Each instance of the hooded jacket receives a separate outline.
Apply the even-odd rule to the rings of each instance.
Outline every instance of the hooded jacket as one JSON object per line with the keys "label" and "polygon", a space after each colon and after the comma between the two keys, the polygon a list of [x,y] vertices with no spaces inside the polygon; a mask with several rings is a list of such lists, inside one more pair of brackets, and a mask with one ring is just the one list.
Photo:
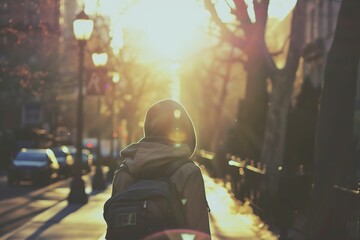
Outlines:
{"label": "hooded jacket", "polygon": [[[140,176],[145,175],[149,172],[153,172],[160,171],[172,161],[179,159],[189,160],[195,151],[196,142],[195,131],[190,118],[184,108],[176,102],[171,100],[166,100],[153,105],[146,114],[144,130],[145,137],[138,142],[130,145],[121,152],[123,163],[127,165],[129,172],[119,170],[115,172],[113,183],[113,188],[112,195],[115,195],[124,190],[131,184],[135,182],[134,176]],[[190,161],[183,165],[170,176],[170,180],[175,184],[180,195],[184,206],[185,221],[188,229],[198,231],[210,235],[208,207],[205,193],[204,182],[200,168],[194,162]],[[174,123],[167,113],[174,111],[180,110],[183,117],[182,121],[186,124],[175,122],[180,120],[176,119]],[[172,127],[168,126],[175,126],[173,129],[181,133],[179,139],[168,137],[174,135],[168,134]],[[159,119],[166,115],[167,126],[161,127],[164,123],[163,119]],[[153,114],[155,106],[157,114]],[[185,131],[185,133],[180,132]]]}

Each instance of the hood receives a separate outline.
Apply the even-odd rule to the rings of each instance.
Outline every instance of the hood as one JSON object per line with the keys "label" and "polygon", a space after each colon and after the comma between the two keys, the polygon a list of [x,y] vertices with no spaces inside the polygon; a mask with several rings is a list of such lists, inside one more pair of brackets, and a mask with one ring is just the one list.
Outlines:
{"label": "hood", "polygon": [[165,138],[163,142],[156,141],[155,143],[154,139],[149,140],[148,138],[143,138],[140,142],[129,145],[128,147],[121,151],[121,156],[124,162],[128,167],[130,173],[136,175],[143,175],[153,171],[160,172],[162,167],[167,166],[168,163],[177,159],[188,159],[192,156],[192,152],[189,146],[185,144],[174,144],[170,142],[165,140]]}
{"label": "hood", "polygon": [[196,135],[194,126],[192,121],[189,115],[184,106],[176,101],[169,99],[165,99],[154,104],[149,108],[145,116],[144,127],[144,134],[145,138],[164,138],[175,144],[187,144],[190,148],[193,153],[196,147]]}

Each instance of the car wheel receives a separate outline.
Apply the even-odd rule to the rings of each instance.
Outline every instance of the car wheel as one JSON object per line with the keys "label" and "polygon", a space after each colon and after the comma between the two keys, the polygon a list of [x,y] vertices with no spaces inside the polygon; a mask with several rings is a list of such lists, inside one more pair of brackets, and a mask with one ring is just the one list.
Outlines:
{"label": "car wheel", "polygon": [[50,184],[51,183],[51,179],[50,176],[43,176],[43,177],[36,179],[36,184],[42,186],[46,186]]}
{"label": "car wheel", "polygon": [[48,185],[51,184],[52,180],[50,176],[49,176],[45,178],[44,181],[44,185]]}

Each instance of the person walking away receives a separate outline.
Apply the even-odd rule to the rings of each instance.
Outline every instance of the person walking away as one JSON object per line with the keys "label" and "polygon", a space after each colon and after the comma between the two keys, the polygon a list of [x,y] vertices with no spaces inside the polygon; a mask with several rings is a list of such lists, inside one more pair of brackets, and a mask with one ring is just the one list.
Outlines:
{"label": "person walking away", "polygon": [[[166,99],[156,103],[149,108],[145,116],[144,129],[144,137],[138,142],[130,145],[121,151],[122,164],[119,169],[115,172],[112,187],[112,196],[104,205],[104,217],[108,225],[106,239],[142,239],[147,234],[170,229],[182,229],[207,235],[210,240],[209,215],[209,209],[206,198],[203,178],[200,168],[191,160],[196,148],[196,135],[193,123],[185,108],[179,103],[173,100]],[[168,220],[148,220],[161,213],[151,211],[152,201],[161,201],[151,194],[158,192],[162,192],[166,190],[159,190],[161,184],[155,183],[151,179],[161,179],[173,185],[177,195],[172,201],[173,203],[180,201],[180,210],[173,218],[180,219],[175,225],[165,226],[155,226],[159,224],[173,222]],[[147,195],[152,196],[147,199],[142,199],[137,209],[129,200],[134,192],[137,192],[137,197]],[[138,235],[132,238],[131,234]],[[160,205],[159,209],[165,208]]]}

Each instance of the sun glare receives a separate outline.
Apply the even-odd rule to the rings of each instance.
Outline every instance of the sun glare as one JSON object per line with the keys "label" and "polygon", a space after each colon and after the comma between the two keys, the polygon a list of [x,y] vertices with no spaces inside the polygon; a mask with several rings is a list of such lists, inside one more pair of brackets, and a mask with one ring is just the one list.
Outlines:
{"label": "sun glare", "polygon": [[268,14],[269,18],[276,18],[281,21],[282,20],[285,18],[294,7],[297,1],[298,0],[270,0],[268,11]]}
{"label": "sun glare", "polygon": [[195,46],[200,44],[208,22],[207,15],[203,8],[198,1],[192,0],[156,0],[148,1],[144,0],[139,2],[138,4],[127,11],[124,19],[126,27],[132,30],[142,34],[142,45],[147,47],[155,55],[173,60],[180,58],[191,51]]}
{"label": "sun glare", "polygon": [[171,70],[171,74],[170,78],[171,82],[171,98],[177,101],[180,101],[180,93],[181,89],[180,80],[180,72],[179,74],[180,67],[179,63],[175,62],[170,66]]}
{"label": "sun glare", "polygon": [[[169,62],[169,68],[171,75],[169,92],[173,98],[179,100],[180,96],[180,89],[181,85],[178,68],[174,69],[171,67],[171,63],[180,64],[182,59],[194,55],[202,49],[214,43],[208,33],[209,24],[211,21],[209,13],[204,7],[203,0],[124,0],[120,1],[106,0],[83,0],[85,4],[85,11],[92,16],[97,15],[109,16],[110,35],[111,39],[110,45],[115,55],[119,53],[125,44],[130,44],[140,52],[140,57],[146,61],[156,61],[160,60]],[[269,18],[275,18],[281,21],[287,16],[296,3],[296,0],[270,0],[269,11],[268,9]],[[231,13],[231,8],[235,7],[234,2],[230,0],[219,0],[214,2],[217,12],[222,20],[229,23],[237,20]],[[254,10],[253,0],[245,0],[250,19],[253,22],[257,21]]]}

